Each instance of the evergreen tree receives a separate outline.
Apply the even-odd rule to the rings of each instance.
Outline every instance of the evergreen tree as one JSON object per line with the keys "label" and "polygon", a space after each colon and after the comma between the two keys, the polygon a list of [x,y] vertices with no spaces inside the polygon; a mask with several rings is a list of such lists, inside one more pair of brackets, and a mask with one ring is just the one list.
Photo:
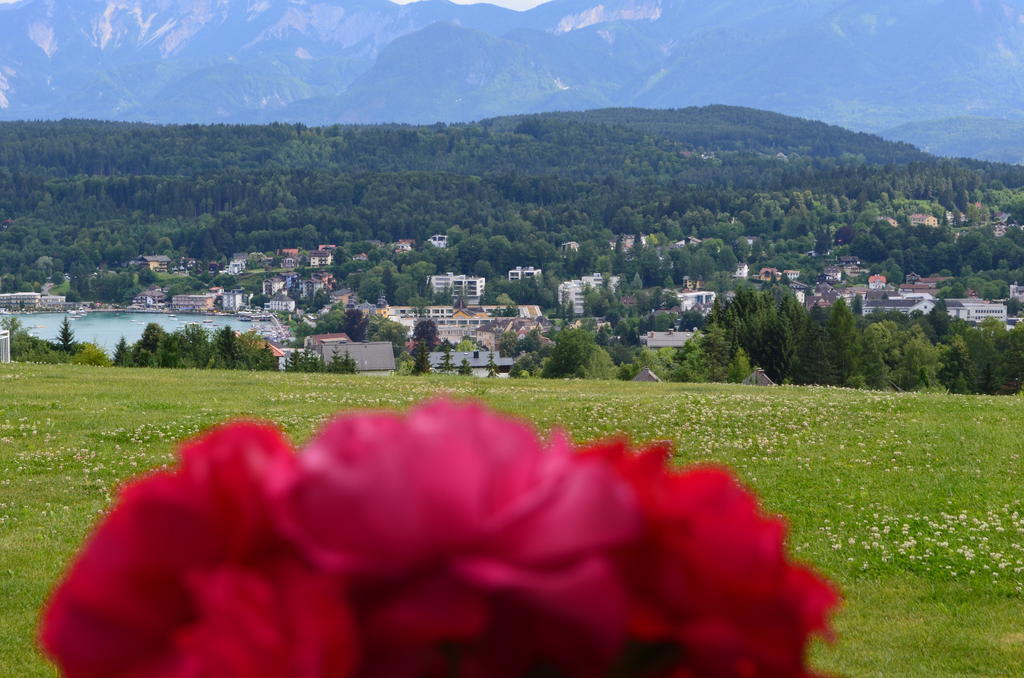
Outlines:
{"label": "evergreen tree", "polygon": [[234,369],[238,366],[239,356],[239,351],[237,339],[235,332],[232,328],[226,326],[215,333],[213,344],[213,357],[215,367],[222,369]]}
{"label": "evergreen tree", "polygon": [[494,352],[488,352],[488,360],[486,365],[487,369],[487,377],[493,378],[498,376],[498,369],[496,364],[494,360]]}
{"label": "evergreen tree", "polygon": [[71,328],[70,322],[67,316],[65,316],[60,326],[57,337],[57,341],[59,350],[67,354],[72,353],[74,348],[74,333]]}
{"label": "evergreen tree", "polygon": [[857,337],[855,320],[844,300],[840,299],[834,303],[831,311],[827,328],[829,351],[838,385],[850,385],[852,379],[856,372],[856,345]]}
{"label": "evergreen tree", "polygon": [[890,385],[889,368],[885,361],[883,352],[875,333],[866,330],[861,337],[860,364],[865,385],[870,389],[879,390],[887,389]]}
{"label": "evergreen tree", "polygon": [[131,366],[131,350],[124,336],[122,336],[115,347],[112,361],[115,366],[122,367],[127,367]]}
{"label": "evergreen tree", "polygon": [[339,351],[335,351],[332,356],[330,361],[326,366],[326,371],[331,373],[344,374],[354,374],[358,371],[356,362],[347,351],[343,353]]}
{"label": "evergreen tree", "polygon": [[458,368],[458,374],[461,376],[472,376],[472,368],[467,358],[463,358]]}
{"label": "evergreen tree", "polygon": [[455,367],[452,361],[452,347],[449,342],[445,342],[442,349],[443,352],[442,361],[438,369],[438,371],[444,374],[450,374],[454,372]]}
{"label": "evergreen tree", "polygon": [[802,385],[833,385],[837,383],[836,373],[833,362],[830,357],[830,348],[828,334],[822,327],[815,322],[809,322],[805,328],[798,345],[797,354],[793,372],[793,382]]}
{"label": "evergreen tree", "polygon": [[[709,381],[716,382],[731,381],[729,371],[733,357],[730,353],[730,348],[724,328],[718,325],[710,325],[699,337],[707,366]],[[744,377],[749,375],[749,370]]]}
{"label": "evergreen tree", "polygon": [[429,359],[429,354],[426,341],[419,341],[417,344],[414,364],[412,373],[415,375],[423,375],[427,374],[431,371],[431,367]]}

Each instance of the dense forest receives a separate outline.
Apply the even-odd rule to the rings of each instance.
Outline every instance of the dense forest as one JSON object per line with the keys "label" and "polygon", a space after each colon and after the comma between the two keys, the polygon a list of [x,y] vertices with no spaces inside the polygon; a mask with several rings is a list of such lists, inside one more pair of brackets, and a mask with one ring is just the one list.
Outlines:
{"label": "dense forest", "polygon": [[[0,285],[3,291],[29,290],[68,274],[72,298],[122,301],[142,285],[119,269],[140,253],[223,261],[234,252],[338,244],[343,255],[368,254],[366,263],[339,256],[335,272],[340,281],[368,293],[389,291],[400,304],[421,293],[425,274],[447,270],[485,275],[496,282],[513,266],[540,266],[549,276],[537,302],[551,299],[557,280],[597,270],[639,277],[645,286],[676,284],[689,276],[724,286],[737,262],[818,272],[824,261],[807,253],[850,253],[896,282],[911,271],[959,276],[982,294],[999,296],[1007,283],[1024,276],[1024,235],[1018,229],[998,238],[985,226],[997,210],[1024,217],[1024,167],[933,159],[908,146],[807,121],[741,109],[714,107],[693,112],[615,110],[502,118],[464,125],[406,126],[160,126],[80,121],[0,124]],[[448,233],[451,248],[394,255],[370,242],[412,238],[420,242],[433,233]],[[646,234],[655,246],[623,252],[608,245],[623,234]],[[912,212],[932,213],[945,225],[941,228],[910,227],[905,217]],[[699,247],[665,251],[665,245],[689,235],[705,240]],[[389,289],[364,281],[382,278],[384,266],[391,269]],[[970,230],[946,225],[948,214],[955,214]],[[569,240],[582,244],[568,256],[558,246]],[[492,296],[517,291],[496,283]],[[884,215],[899,220],[896,229],[878,219]]]}

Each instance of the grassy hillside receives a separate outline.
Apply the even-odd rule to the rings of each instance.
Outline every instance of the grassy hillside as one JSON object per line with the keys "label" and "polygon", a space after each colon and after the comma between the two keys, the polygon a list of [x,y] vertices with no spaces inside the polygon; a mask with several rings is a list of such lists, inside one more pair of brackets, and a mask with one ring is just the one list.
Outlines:
{"label": "grassy hillside", "polygon": [[0,652],[0,675],[49,676],[54,674],[34,652],[33,635],[37,612],[50,586],[111,496],[118,481],[169,461],[176,441],[232,416],[255,416],[278,421],[295,441],[304,441],[332,412],[353,407],[403,407],[438,392],[483,399],[502,410],[531,419],[544,428],[561,425],[580,441],[624,431],[637,440],[674,439],[680,462],[726,462],[759,491],[768,507],[791,518],[791,548],[840,583],[847,601],[837,619],[838,643],[815,650],[818,668],[849,676],[1017,676],[1024,661],[1024,499],[1021,480],[1020,399],[789,388],[767,389],[703,385],[481,380],[461,378],[382,379],[320,375],[132,370],[55,366],[1,365],[0,370]]}

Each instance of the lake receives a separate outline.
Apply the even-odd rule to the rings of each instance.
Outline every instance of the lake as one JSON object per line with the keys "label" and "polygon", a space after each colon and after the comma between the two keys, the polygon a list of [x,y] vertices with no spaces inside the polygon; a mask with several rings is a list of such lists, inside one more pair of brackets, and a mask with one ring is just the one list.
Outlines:
{"label": "lake", "polygon": [[[243,332],[255,329],[259,331],[270,328],[269,323],[255,322],[242,322],[232,316],[212,316],[182,313],[173,317],[162,313],[133,313],[91,312],[81,318],[69,318],[76,341],[92,342],[111,352],[122,336],[130,343],[136,342],[141,336],[146,325],[150,323],[158,324],[168,331],[181,330],[188,322],[197,322],[210,332],[228,326]],[[39,313],[35,314],[14,314],[32,335],[47,340],[55,340],[60,326],[67,314],[61,313]]]}

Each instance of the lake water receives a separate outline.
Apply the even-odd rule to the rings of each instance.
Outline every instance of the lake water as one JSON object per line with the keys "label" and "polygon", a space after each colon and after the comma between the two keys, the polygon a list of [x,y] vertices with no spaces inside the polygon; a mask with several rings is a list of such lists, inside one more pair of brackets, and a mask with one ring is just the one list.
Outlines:
{"label": "lake water", "polygon": [[[145,326],[150,323],[158,324],[168,331],[183,329],[188,322],[197,322],[210,332],[228,326],[243,332],[255,329],[259,331],[269,328],[269,324],[258,322],[242,322],[231,316],[210,316],[194,314],[178,314],[174,317],[160,313],[131,313],[91,312],[82,317],[69,319],[76,341],[94,343],[111,352],[122,336],[131,344],[140,339]],[[47,340],[55,340],[66,313],[39,313],[35,314],[14,314],[32,335]]]}

